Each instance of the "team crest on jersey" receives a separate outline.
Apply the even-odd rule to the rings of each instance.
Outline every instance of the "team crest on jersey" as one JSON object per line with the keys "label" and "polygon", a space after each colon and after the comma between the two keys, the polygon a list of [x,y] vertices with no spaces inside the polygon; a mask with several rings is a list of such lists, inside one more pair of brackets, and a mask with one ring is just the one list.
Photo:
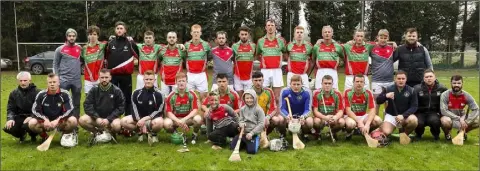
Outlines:
{"label": "team crest on jersey", "polygon": [[124,51],[128,51],[128,47],[126,46],[124,46]]}
{"label": "team crest on jersey", "polygon": [[409,92],[405,92],[404,95],[405,97],[409,97],[410,95],[410,93]]}
{"label": "team crest on jersey", "polygon": [[60,107],[61,105],[61,103],[57,103],[57,106]]}
{"label": "team crest on jersey", "polygon": [[466,105],[463,103],[460,104],[462,107]]}
{"label": "team crest on jersey", "polygon": [[448,106],[451,107],[452,105],[452,103],[450,102],[448,102]]}
{"label": "team crest on jersey", "polygon": [[437,91],[436,94],[437,92],[437,96],[441,96],[441,92]]}
{"label": "team crest on jersey", "polygon": [[110,98],[113,98],[115,96],[112,94],[110,94]]}
{"label": "team crest on jersey", "polygon": [[143,104],[143,102],[142,101],[138,101],[139,104]]}
{"label": "team crest on jersey", "polygon": [[423,96],[424,95],[423,91],[420,91],[419,94],[419,96]]}
{"label": "team crest on jersey", "polygon": [[298,97],[297,95],[297,100],[302,100],[303,97],[300,95]]}
{"label": "team crest on jersey", "polygon": [[112,46],[112,50],[116,49],[115,46]]}
{"label": "team crest on jersey", "polygon": [[149,104],[150,105],[154,104],[153,103],[150,99]]}
{"label": "team crest on jersey", "polygon": [[50,105],[47,103],[43,103],[45,104],[43,105],[48,107]]}

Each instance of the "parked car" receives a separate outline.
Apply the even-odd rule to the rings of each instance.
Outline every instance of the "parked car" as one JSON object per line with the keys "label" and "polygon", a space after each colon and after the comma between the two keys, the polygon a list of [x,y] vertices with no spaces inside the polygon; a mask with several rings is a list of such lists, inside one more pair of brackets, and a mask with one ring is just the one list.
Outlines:
{"label": "parked car", "polygon": [[[47,51],[35,55],[30,57],[26,57],[24,60],[26,70],[31,71],[31,73],[37,75],[45,73],[52,72],[53,71],[53,67],[54,51]],[[81,73],[83,76],[84,72],[84,67],[82,64],[81,69]]]}
{"label": "parked car", "polygon": [[7,69],[12,67],[13,65],[12,61],[9,59],[5,58],[1,58],[0,61],[0,65],[1,69]]}

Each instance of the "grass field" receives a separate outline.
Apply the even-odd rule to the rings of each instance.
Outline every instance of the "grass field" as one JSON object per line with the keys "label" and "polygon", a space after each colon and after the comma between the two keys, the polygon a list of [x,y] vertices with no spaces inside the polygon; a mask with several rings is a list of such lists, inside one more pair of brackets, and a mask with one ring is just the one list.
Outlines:
{"label": "grass field", "polygon": [[[392,144],[385,148],[374,149],[368,148],[362,136],[354,136],[352,141],[345,141],[343,132],[339,135],[339,139],[335,145],[324,138],[322,142],[310,141],[304,150],[298,151],[291,149],[284,152],[272,152],[268,150],[262,150],[256,155],[249,155],[241,151],[242,162],[231,163],[227,160],[232,151],[225,149],[218,151],[212,150],[208,144],[204,144],[206,137],[202,135],[196,145],[189,144],[190,153],[178,153],[176,150],[182,147],[170,143],[169,136],[162,131],[159,135],[160,142],[150,148],[146,142],[136,143],[136,137],[126,138],[119,136],[119,144],[100,144],[87,149],[87,139],[88,133],[81,129],[78,146],[71,149],[62,148],[59,142],[60,136],[57,135],[48,151],[39,153],[35,148],[38,144],[30,143],[28,137],[26,143],[20,144],[11,136],[1,131],[1,170],[8,170],[479,170],[479,146],[474,145],[479,142],[478,130],[469,133],[469,138],[464,146],[455,146],[445,141],[442,132],[440,141],[434,142],[432,137],[427,128],[423,141],[412,143],[406,146],[400,145],[397,138],[391,138]],[[479,85],[478,70],[458,70],[456,71],[440,71],[436,73],[439,81],[449,87],[449,77],[455,73],[460,73],[466,77],[464,88],[479,102]],[[17,86],[14,72],[1,72],[1,127],[5,125],[6,108],[9,92]],[[33,81],[39,88],[46,88],[46,76],[33,76]],[[341,73],[339,84],[343,91],[344,77]],[[82,103],[85,98],[82,93]],[[269,138],[276,138],[275,134]],[[454,136],[456,131],[452,131]]]}

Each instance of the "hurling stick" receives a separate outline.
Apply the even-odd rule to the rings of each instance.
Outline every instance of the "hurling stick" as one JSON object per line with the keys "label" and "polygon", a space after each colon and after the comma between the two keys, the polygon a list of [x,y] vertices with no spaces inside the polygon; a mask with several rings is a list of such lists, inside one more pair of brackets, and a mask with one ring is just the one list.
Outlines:
{"label": "hurling stick", "polygon": [[[292,145],[294,149],[304,149],[305,147],[304,143],[300,140],[297,133],[293,133],[292,131]],[[288,97],[285,98],[286,101],[289,113],[289,117],[293,119],[292,114],[290,103]]]}
{"label": "hurling stick", "polygon": [[367,132],[366,134],[364,134],[365,139],[369,147],[373,148],[377,148],[379,144],[378,140],[373,139]]}
{"label": "hurling stick", "polygon": [[229,161],[232,162],[241,161],[241,158],[239,152],[241,142],[244,130],[244,127],[242,127],[234,150],[229,158]]}
{"label": "hurling stick", "polygon": [[269,147],[269,143],[266,132],[267,131],[263,130],[260,137],[260,146],[261,148],[265,148]]}
{"label": "hurling stick", "polygon": [[51,143],[57,131],[57,129],[55,129],[53,133],[49,135],[48,139],[44,142],[41,145],[37,146],[37,150],[42,151],[46,151],[48,150]]}
{"label": "hurling stick", "polygon": [[[465,130],[463,129],[452,139],[452,143],[455,145],[461,145],[459,146],[463,145],[464,141],[464,138]],[[466,115],[468,115],[470,110],[470,107],[468,107],[467,110]]]}
{"label": "hurling stick", "polygon": [[[404,132],[402,132],[399,134],[400,138],[400,144],[405,145],[409,144],[411,142],[411,138]],[[392,104],[394,111],[397,117],[398,115],[398,111],[394,100],[392,98],[391,102],[392,100]],[[403,124],[401,123],[396,123],[399,124]],[[405,120],[408,118],[404,118]]]}

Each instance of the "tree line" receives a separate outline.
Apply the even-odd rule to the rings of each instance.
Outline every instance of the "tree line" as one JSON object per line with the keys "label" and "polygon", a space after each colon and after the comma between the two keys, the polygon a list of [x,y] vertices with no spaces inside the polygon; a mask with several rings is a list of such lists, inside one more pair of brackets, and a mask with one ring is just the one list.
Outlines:
{"label": "tree line", "polygon": [[[103,1],[87,1],[88,11],[88,25],[98,25],[101,29],[100,40],[106,40],[108,36],[114,34],[114,22],[121,20],[128,24],[128,34],[136,40],[141,41],[146,30],[155,31],[156,43],[166,43],[166,33],[175,30],[178,34],[179,42],[182,43],[190,39],[190,25],[199,24],[203,27],[202,39],[210,41],[214,39],[216,31],[222,30],[227,32],[228,39],[230,44],[238,40],[238,28],[242,25],[249,26],[252,30],[253,42],[265,35],[264,25],[267,18],[274,18],[277,22],[278,31],[288,42],[291,37],[290,29],[294,28],[299,22],[299,12],[301,5],[305,5],[305,17],[308,22],[312,43],[321,37],[321,28],[325,25],[331,25],[334,30],[334,39],[343,42],[352,39],[353,31],[359,28],[361,17],[361,1],[346,1],[340,2],[312,1],[305,2],[295,1],[154,1],[121,1],[117,2]],[[454,1],[431,2],[370,1],[366,3],[365,18],[365,29],[368,34],[367,39],[374,40],[379,29],[384,28],[390,30],[390,39],[401,43],[403,33],[407,27],[415,27],[419,30],[420,42],[432,51],[463,52],[469,45],[479,51],[479,3]],[[85,1],[60,2],[34,1],[10,2],[1,1],[1,10],[2,24],[1,35],[2,57],[12,58],[16,56],[15,38],[14,3],[16,7],[17,16],[18,38],[19,42],[61,42],[65,40],[64,36],[66,28],[75,28],[79,34],[77,42],[87,42],[86,28],[87,24]],[[39,53],[40,47],[28,47],[29,53]]]}

